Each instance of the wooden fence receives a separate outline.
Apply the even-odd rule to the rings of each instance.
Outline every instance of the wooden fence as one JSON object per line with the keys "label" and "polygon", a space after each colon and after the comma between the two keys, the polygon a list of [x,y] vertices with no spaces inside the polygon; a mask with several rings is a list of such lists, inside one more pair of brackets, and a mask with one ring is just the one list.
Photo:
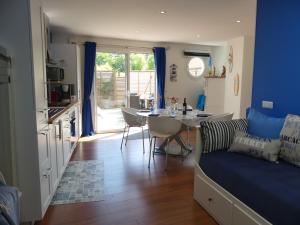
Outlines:
{"label": "wooden fence", "polygon": [[[101,108],[105,109],[110,108],[115,108],[125,106],[126,98],[126,89],[127,89],[125,73],[121,73],[110,71],[96,71],[96,85],[97,105]],[[154,71],[130,71],[129,81],[130,83],[130,93],[134,93],[140,96],[146,94],[155,94],[156,90],[156,86],[155,73]]]}

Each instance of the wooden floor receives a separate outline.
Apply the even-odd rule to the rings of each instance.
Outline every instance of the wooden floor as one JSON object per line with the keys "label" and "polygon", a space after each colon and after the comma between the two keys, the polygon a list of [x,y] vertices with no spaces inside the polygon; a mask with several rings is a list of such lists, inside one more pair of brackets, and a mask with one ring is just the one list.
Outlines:
{"label": "wooden floor", "polygon": [[168,170],[164,172],[164,156],[155,156],[155,161],[151,163],[151,169],[148,171],[148,140],[145,141],[146,145],[146,154],[142,154],[142,142],[140,139],[136,140],[129,140],[126,148],[120,151],[120,139],[113,134],[92,140],[79,143],[72,157],[72,160],[104,160],[104,168],[105,201],[85,203],[50,206],[43,220],[37,225],[150,225],[211,225],[216,223],[193,199],[193,173],[192,154],[182,163],[180,159],[175,157],[169,157],[169,163]]}

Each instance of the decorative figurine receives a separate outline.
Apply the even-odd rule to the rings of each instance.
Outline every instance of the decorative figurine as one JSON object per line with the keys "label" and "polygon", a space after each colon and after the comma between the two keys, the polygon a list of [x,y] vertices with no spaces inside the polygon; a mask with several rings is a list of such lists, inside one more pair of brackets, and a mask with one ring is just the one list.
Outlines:
{"label": "decorative figurine", "polygon": [[172,82],[176,82],[177,80],[177,65],[173,64],[171,65],[170,66],[170,81]]}

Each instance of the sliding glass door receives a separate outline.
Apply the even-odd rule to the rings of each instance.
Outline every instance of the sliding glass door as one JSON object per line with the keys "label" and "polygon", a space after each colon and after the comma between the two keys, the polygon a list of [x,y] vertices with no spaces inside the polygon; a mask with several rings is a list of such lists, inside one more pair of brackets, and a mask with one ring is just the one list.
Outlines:
{"label": "sliding glass door", "polygon": [[96,109],[96,129],[98,133],[114,132],[122,130],[124,127],[124,123],[121,108],[127,106],[127,62],[127,55],[122,53],[97,52],[96,57],[96,72],[95,87]]}
{"label": "sliding glass door", "polygon": [[154,65],[154,58],[153,54],[147,53],[131,53],[130,56],[129,66],[130,64],[129,76],[130,84],[129,82],[130,97],[129,101],[130,103],[130,107],[135,108],[147,108],[150,102],[155,98],[156,94],[156,83]]}
{"label": "sliding glass door", "polygon": [[123,130],[125,124],[123,118],[121,110],[122,107],[130,107],[134,108],[147,107],[147,103],[156,96],[156,84],[154,64],[154,58],[152,53],[123,53],[101,52],[97,52],[96,57],[96,77],[95,81],[96,129],[97,133],[117,132]]}

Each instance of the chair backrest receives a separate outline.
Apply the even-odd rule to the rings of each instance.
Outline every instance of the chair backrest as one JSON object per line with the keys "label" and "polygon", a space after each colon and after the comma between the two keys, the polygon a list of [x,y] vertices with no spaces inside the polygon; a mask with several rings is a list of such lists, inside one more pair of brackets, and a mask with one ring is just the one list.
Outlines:
{"label": "chair backrest", "polygon": [[139,109],[140,109],[140,97],[137,95],[130,95],[130,108]]}
{"label": "chair backrest", "polygon": [[123,117],[128,126],[132,127],[136,127],[143,126],[146,124],[146,118],[145,118],[141,116],[137,115],[138,110],[137,109],[129,108],[122,108],[122,111]]}
{"label": "chair backrest", "polygon": [[182,128],[182,124],[180,121],[173,118],[162,116],[160,117],[149,117],[148,120],[148,124],[150,133],[154,133],[152,132],[158,133],[164,135],[174,135],[178,133],[181,129]]}
{"label": "chair backrest", "polygon": [[221,114],[208,117],[207,121],[227,121],[232,119],[233,115],[233,113],[223,113],[225,114]]}
{"label": "chair backrest", "polygon": [[206,96],[204,95],[199,95],[197,104],[196,108],[202,111],[206,110],[205,109],[205,106]]}

